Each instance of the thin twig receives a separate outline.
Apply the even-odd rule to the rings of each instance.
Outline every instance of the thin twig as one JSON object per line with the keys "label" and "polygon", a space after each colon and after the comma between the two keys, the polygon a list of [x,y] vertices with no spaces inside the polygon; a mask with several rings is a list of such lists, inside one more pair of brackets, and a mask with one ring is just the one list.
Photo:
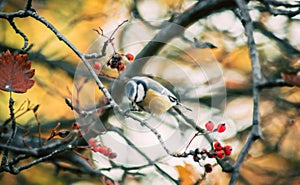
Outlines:
{"label": "thin twig", "polygon": [[33,156],[37,156],[38,154],[37,150],[25,148],[23,147],[9,146],[6,144],[1,144],[0,142],[0,149],[9,150],[10,152],[23,154],[27,154]]}
{"label": "thin twig", "polygon": [[128,20],[124,20],[122,23],[117,26],[117,28],[115,28],[111,35],[110,34],[109,40],[112,40],[114,35],[121,26],[127,22],[128,22]]}
{"label": "thin twig", "polygon": [[271,0],[262,0],[266,3],[271,4],[275,6],[279,6],[290,7],[298,7],[300,6],[300,2],[299,1],[294,3],[291,3],[287,1],[283,1]]}
{"label": "thin twig", "polygon": [[105,87],[98,77],[98,76],[95,72],[92,67],[86,59],[84,55],[66,38],[49,22],[44,18],[39,15],[35,12],[31,11],[27,11],[28,15],[34,18],[43,24],[48,28],[56,35],[58,39],[65,43],[82,61],[87,68],[90,73],[97,84],[99,88],[103,93],[107,99],[110,104],[114,107],[117,106],[117,105],[107,89]]}
{"label": "thin twig", "polygon": [[4,7],[7,1],[5,0],[1,0],[0,5],[0,10],[1,12]]}
{"label": "thin twig", "polygon": [[31,10],[32,8],[32,0],[27,0],[26,4],[24,10],[25,8],[25,12],[27,10]]}
{"label": "thin twig", "polygon": [[[300,12],[300,4],[293,4],[286,2],[272,0],[260,0],[266,7],[269,12],[274,15],[284,15],[289,17],[293,17],[299,14]],[[282,6],[286,8],[284,9],[280,9],[275,6]],[[299,8],[296,10],[292,10],[288,8]]]}
{"label": "thin twig", "polygon": [[48,159],[53,157],[58,154],[66,151],[69,150],[73,149],[74,148],[68,145],[66,148],[64,148],[56,150],[49,154],[45,156],[40,157],[37,159],[27,164],[20,167],[14,169],[14,173],[16,173],[16,174],[23,170],[27,169],[35,165]]}
{"label": "thin twig", "polygon": [[149,165],[153,165],[159,173],[166,177],[176,184],[180,185],[179,181],[170,176],[170,175],[163,170],[153,161],[145,154],[138,148],[126,137],[124,135],[120,130],[120,129],[112,127],[111,126],[110,131],[111,131],[115,132],[123,138],[129,146],[130,146],[135,150],[142,156],[146,159]]}
{"label": "thin twig", "polygon": [[26,35],[16,26],[14,21],[13,18],[9,18],[11,19],[8,19],[8,21],[13,29],[14,29],[16,33],[20,35],[23,39],[24,41],[24,45],[23,43],[22,49],[23,51],[26,50],[27,46],[28,48],[28,39]]}
{"label": "thin twig", "polygon": [[10,160],[8,163],[9,166],[12,167],[12,165],[16,164],[22,160],[26,159],[30,157],[30,155],[26,154],[22,154],[20,155],[19,155]]}
{"label": "thin twig", "polygon": [[172,156],[172,154],[169,149],[165,146],[163,139],[162,141],[162,136],[158,133],[159,132],[148,124],[148,123],[137,116],[134,115],[129,112],[130,113],[125,114],[125,116],[134,120],[138,122],[143,126],[147,127],[157,138],[161,145],[168,155]]}
{"label": "thin twig", "polygon": [[[24,101],[19,107],[19,108],[15,110],[15,119],[16,119],[22,116],[26,113],[30,111],[32,108],[32,106],[30,106],[30,101],[28,100]],[[4,127],[11,122],[11,117],[7,119],[6,119],[2,125]],[[22,111],[24,112],[19,113],[19,112],[23,110],[23,107],[26,102],[27,102],[27,106],[26,110]],[[19,114],[17,114],[18,112]]]}
{"label": "thin twig", "polygon": [[112,33],[109,37],[105,35],[104,34],[104,33],[101,27],[98,28],[100,29],[92,29],[95,31],[101,36],[107,39],[103,44],[101,51],[101,53],[100,54],[96,53],[86,54],[84,55],[86,59],[93,59],[100,58],[106,56],[106,50],[109,43],[111,45],[113,50],[114,50],[114,53],[116,53],[116,50],[113,43],[114,37],[113,37],[115,33],[116,33],[119,28],[127,22],[129,21],[127,20],[124,21],[116,27]]}
{"label": "thin twig", "polygon": [[34,111],[34,115],[38,125],[38,130],[39,142],[40,146],[42,146],[41,135],[41,124],[36,111],[35,113]]}
{"label": "thin twig", "polygon": [[[15,137],[17,130],[15,117],[14,110],[13,105],[14,107],[14,101],[12,97],[12,92],[10,91],[9,105],[10,115],[12,123],[12,130],[11,134],[6,143],[7,146],[9,146],[12,142]],[[1,167],[2,167],[7,164],[8,150],[4,150],[3,157],[2,155]]]}
{"label": "thin twig", "polygon": [[282,79],[276,79],[271,81],[263,81],[258,83],[257,86],[260,89],[268,88],[279,87],[291,87],[295,86],[286,82]]}

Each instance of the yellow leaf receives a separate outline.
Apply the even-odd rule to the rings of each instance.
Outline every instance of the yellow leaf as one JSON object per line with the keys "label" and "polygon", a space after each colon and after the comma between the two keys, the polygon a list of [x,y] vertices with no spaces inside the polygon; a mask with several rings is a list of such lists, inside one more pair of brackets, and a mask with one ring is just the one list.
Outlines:
{"label": "yellow leaf", "polygon": [[162,0],[161,3],[165,4],[171,9],[177,9],[181,7],[183,3],[183,0]]}
{"label": "yellow leaf", "polygon": [[232,51],[225,57],[221,63],[223,64],[225,68],[233,68],[241,70],[246,72],[250,72],[252,68],[251,67],[251,61],[249,56],[248,47],[246,46],[242,46],[237,48]]}

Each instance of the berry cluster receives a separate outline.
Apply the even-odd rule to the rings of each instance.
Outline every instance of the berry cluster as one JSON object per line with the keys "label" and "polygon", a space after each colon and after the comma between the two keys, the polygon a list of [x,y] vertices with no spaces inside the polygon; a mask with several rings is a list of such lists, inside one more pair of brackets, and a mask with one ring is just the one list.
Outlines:
{"label": "berry cluster", "polygon": [[106,156],[111,159],[113,159],[117,157],[117,154],[114,152],[112,152],[111,148],[107,147],[103,145],[100,145],[100,143],[97,139],[92,137],[93,138],[90,138],[88,142],[91,147],[91,150],[95,152],[98,152]]}
{"label": "berry cluster", "polygon": [[226,156],[230,155],[232,151],[232,147],[229,145],[227,145],[223,147],[220,142],[215,142],[213,146],[214,146],[213,150],[209,151],[205,150],[207,149],[202,149],[201,151],[198,149],[197,149],[194,151],[193,158],[195,162],[199,162],[200,159],[203,159],[203,161],[206,157],[211,158],[218,158],[222,159]]}
{"label": "berry cluster", "polygon": [[125,68],[125,64],[124,64],[122,59],[122,55],[118,53],[115,53],[107,63],[107,66],[109,66],[113,69],[117,69],[119,71],[123,71]]}
{"label": "berry cluster", "polygon": [[[130,54],[132,53],[122,54],[118,53],[114,53],[108,62],[107,61],[107,66],[108,66],[112,69],[117,69],[118,72],[123,71],[126,69],[126,64],[128,61],[131,62],[134,60],[134,55]],[[93,68],[96,70],[100,71],[102,67],[101,66],[100,62],[96,62],[93,64]],[[124,60],[124,55],[125,57],[128,60]]]}
{"label": "berry cluster", "polygon": [[214,145],[213,155],[219,157],[217,158],[221,158],[221,159],[225,157],[226,156],[230,155],[232,151],[232,147],[229,145],[227,145],[223,147],[220,142],[215,142]]}
{"label": "berry cluster", "polygon": [[226,125],[227,124],[223,123],[218,124],[216,128],[215,129],[215,125],[212,121],[208,121],[205,125],[206,130],[209,132],[216,132],[216,131],[220,133],[224,132],[226,129]]}
{"label": "berry cluster", "polygon": [[[223,147],[220,142],[215,142],[211,151],[207,151],[206,149],[202,149],[201,151],[197,148],[193,153],[193,159],[195,162],[199,162],[201,159],[204,160],[208,157],[209,158],[218,158],[222,159],[231,154],[232,150],[232,147],[229,145],[227,145]],[[212,171],[212,165],[210,164],[205,164],[205,166],[204,167],[206,172],[208,173]]]}
{"label": "berry cluster", "polygon": [[[193,155],[193,159],[195,162],[199,162],[200,160],[204,160],[207,158],[217,158],[222,159],[231,154],[232,150],[232,148],[230,145],[222,146],[222,144],[221,143],[217,141],[218,142],[213,143],[213,147],[212,147],[211,151],[206,150],[208,149],[203,149],[201,150],[197,148],[196,150],[190,152],[190,155]],[[223,133],[226,129],[226,124],[224,123],[219,123],[216,127],[215,124],[211,121],[209,121],[204,124],[206,131],[203,133],[209,133],[214,132]],[[209,164],[205,164],[204,167],[206,173],[210,173],[212,170],[212,165],[208,163]]]}

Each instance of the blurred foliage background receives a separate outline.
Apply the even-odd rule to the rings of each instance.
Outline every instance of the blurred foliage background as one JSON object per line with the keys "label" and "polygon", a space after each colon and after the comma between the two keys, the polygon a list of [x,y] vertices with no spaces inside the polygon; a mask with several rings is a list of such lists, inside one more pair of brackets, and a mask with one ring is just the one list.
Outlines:
{"label": "blurred foliage background", "polygon": [[[194,40],[187,34],[185,39],[179,39],[172,41],[178,47],[179,51],[171,47],[164,48],[158,55],[169,59],[180,66],[190,68],[194,65],[186,55],[199,56],[196,61],[201,65],[205,64],[203,59],[213,57],[218,63],[223,72],[223,78],[227,93],[227,101],[217,107],[227,119],[232,122],[230,135],[223,138],[223,142],[232,144],[234,150],[233,161],[244,144],[252,119],[251,66],[243,28],[235,14],[230,10],[225,10],[211,15],[198,21],[187,30],[199,40],[209,42],[218,47],[214,49],[201,49],[193,47],[191,43],[184,40]],[[297,87],[278,87],[262,90],[261,107],[262,129],[264,141],[256,141],[241,169],[239,184],[300,184],[300,120],[299,113],[300,93]],[[16,19],[16,24],[28,37],[33,46],[29,53],[29,57],[36,72],[35,79],[36,85],[24,95],[14,95],[16,108],[28,99],[34,104],[40,104],[39,117],[42,123],[55,122],[74,119],[74,113],[65,103],[64,98],[72,98],[73,79],[79,60],[70,49],[61,42],[43,25],[31,18]],[[105,31],[110,32],[124,20],[129,19],[130,23],[136,21],[132,14],[133,1],[93,0],[64,1],[50,0],[38,0],[33,2],[33,6],[38,13],[49,21],[81,51],[98,51],[95,45],[99,44],[98,35],[93,29],[100,27]],[[258,11],[259,4],[255,1],[249,4],[251,15],[255,24],[255,37],[263,73],[267,79],[272,80],[280,78],[280,72],[293,72],[298,71],[300,64],[300,36],[300,26],[299,15],[291,19],[284,16],[274,16],[268,13]],[[65,172],[56,176],[52,166],[45,163],[32,168],[16,176],[5,174],[0,175],[0,184],[99,184],[99,179],[92,179],[86,176],[81,177]],[[171,15],[182,12],[196,1],[185,0],[146,0],[138,2],[138,9],[146,21],[159,21],[168,19]],[[125,45],[146,38],[151,39],[157,30],[144,24],[128,24],[118,35],[116,46],[136,55],[145,43],[136,44],[132,47]],[[15,51],[22,47],[23,41],[10,26],[6,20],[0,19],[0,51],[10,50]],[[187,184],[200,177],[200,173],[188,163],[180,162],[175,171],[180,178],[185,179]],[[201,184],[227,184],[231,174],[223,173],[219,167],[215,167],[212,173],[207,175],[205,181]],[[8,100],[8,93],[0,91],[0,121],[2,122],[9,117]],[[4,12],[18,11],[24,7],[24,0],[8,0],[2,10]],[[194,98],[210,108],[208,103],[207,96],[213,96],[204,81],[199,91],[203,93]],[[150,179],[146,177],[127,177],[123,184],[150,184]],[[29,125],[37,124],[33,114],[28,113],[17,119],[18,123]],[[151,69],[163,77],[167,77],[171,73],[163,71],[168,67]],[[101,59],[101,64],[105,63],[105,59]],[[186,99],[191,103],[194,99]],[[208,117],[203,116],[203,121]]]}

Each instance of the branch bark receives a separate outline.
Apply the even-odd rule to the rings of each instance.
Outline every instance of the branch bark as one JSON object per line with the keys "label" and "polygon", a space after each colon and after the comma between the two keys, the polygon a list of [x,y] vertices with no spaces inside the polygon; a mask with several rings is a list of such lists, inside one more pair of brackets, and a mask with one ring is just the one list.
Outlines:
{"label": "branch bark", "polygon": [[239,17],[243,25],[248,39],[247,42],[251,60],[252,72],[253,88],[252,86],[253,106],[252,126],[247,140],[238,157],[235,163],[232,174],[229,184],[232,185],[236,183],[239,174],[240,168],[254,141],[262,137],[260,125],[260,116],[259,103],[260,97],[259,92],[259,88],[258,86],[260,82],[264,81],[261,70],[258,53],[253,35],[253,25],[247,6],[246,2],[243,0],[235,0],[239,9],[240,17]]}

